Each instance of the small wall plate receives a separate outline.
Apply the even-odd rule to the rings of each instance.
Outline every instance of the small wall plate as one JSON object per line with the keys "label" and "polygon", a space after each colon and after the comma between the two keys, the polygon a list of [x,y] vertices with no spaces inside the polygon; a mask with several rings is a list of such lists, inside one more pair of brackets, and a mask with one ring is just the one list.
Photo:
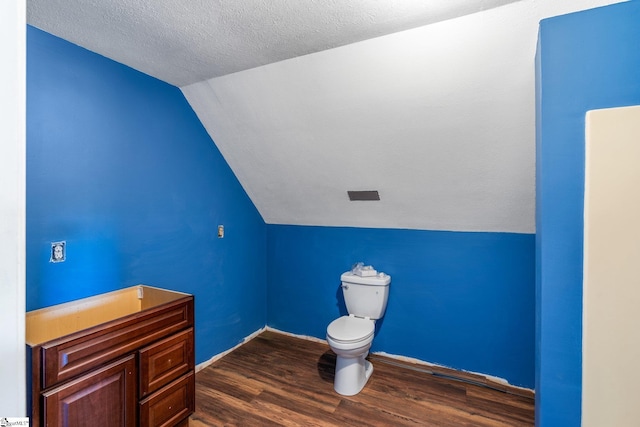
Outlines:
{"label": "small wall plate", "polygon": [[51,255],[50,262],[56,263],[60,262],[64,262],[66,258],[66,241],[61,241],[57,242],[51,242]]}

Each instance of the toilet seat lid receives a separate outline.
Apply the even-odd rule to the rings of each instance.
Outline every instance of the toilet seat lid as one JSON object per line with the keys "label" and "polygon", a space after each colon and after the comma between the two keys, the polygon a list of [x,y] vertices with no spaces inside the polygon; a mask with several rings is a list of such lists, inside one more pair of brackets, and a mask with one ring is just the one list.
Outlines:
{"label": "toilet seat lid", "polygon": [[338,342],[349,342],[365,340],[374,334],[374,330],[375,328],[373,320],[349,316],[343,316],[331,322],[327,328],[327,335],[332,339]]}

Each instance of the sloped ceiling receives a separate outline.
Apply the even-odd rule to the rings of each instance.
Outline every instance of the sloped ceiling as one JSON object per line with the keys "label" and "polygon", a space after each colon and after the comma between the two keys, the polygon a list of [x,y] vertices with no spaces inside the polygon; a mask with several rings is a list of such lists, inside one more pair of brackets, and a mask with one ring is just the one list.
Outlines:
{"label": "sloped ceiling", "polygon": [[[538,22],[543,18],[618,2],[601,0],[389,1],[308,1],[56,0],[28,0],[28,23],[44,30],[180,87],[267,223],[476,231],[535,232],[535,124],[534,62]],[[379,190],[380,202],[349,202],[346,190]]]}
{"label": "sloped ceiling", "polygon": [[246,0],[27,0],[28,23],[67,40],[177,86],[182,86],[215,77],[359,41],[477,12],[513,2],[518,0]]}

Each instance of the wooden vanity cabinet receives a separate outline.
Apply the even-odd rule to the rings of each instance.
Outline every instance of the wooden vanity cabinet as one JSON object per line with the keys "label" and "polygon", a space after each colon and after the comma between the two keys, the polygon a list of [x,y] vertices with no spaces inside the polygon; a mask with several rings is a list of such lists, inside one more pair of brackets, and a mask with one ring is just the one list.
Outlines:
{"label": "wooden vanity cabinet", "polygon": [[31,371],[30,394],[31,417],[33,426],[107,427],[130,426],[168,427],[188,424],[188,416],[195,410],[194,343],[194,299],[191,295],[145,286],[137,286],[126,289],[26,313],[27,349]]}

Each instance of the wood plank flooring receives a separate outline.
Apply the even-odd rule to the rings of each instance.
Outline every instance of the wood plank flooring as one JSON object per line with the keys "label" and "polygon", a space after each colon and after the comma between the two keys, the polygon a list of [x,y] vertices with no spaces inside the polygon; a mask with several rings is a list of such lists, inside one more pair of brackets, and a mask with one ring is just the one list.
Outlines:
{"label": "wood plank flooring", "polygon": [[[340,396],[333,389],[335,355],[326,344],[309,341],[270,331],[266,331],[196,374],[196,411],[190,418],[189,427],[218,426],[439,426],[447,427],[496,426],[534,426],[534,400],[531,392],[521,391],[514,394],[442,377],[446,370],[441,370],[434,375],[414,370],[422,365],[399,366],[396,360],[374,355],[370,356],[374,369],[373,375],[361,393],[350,397]],[[474,375],[467,380],[475,381]]]}

